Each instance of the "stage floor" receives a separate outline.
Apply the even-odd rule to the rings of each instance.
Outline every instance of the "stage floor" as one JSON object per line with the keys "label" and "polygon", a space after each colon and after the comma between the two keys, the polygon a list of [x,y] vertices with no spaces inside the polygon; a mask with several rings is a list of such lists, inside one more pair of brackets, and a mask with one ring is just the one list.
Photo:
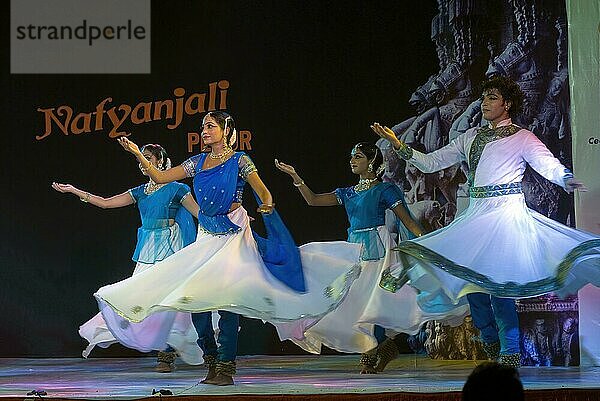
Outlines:
{"label": "stage floor", "polygon": [[[468,375],[478,362],[474,361],[437,361],[421,356],[404,355],[389,364],[385,372],[375,375],[358,375],[358,355],[330,356],[312,356],[262,356],[240,357],[238,361],[238,373],[235,377],[236,386],[221,387],[199,384],[206,372],[205,368],[188,366],[180,362],[175,372],[168,374],[154,373],[155,358],[47,359],[0,359],[0,397],[24,399],[31,390],[42,390],[48,392],[44,398],[79,399],[137,399],[151,396],[153,389],[168,389],[176,396],[199,398],[238,395],[273,395],[268,399],[282,399],[281,396],[306,395],[336,395],[338,400],[342,394],[364,396],[355,399],[366,399],[375,394],[390,396],[395,393],[446,394],[445,399],[460,399],[459,393]],[[525,390],[586,389],[587,399],[600,399],[600,368],[558,367],[544,368],[524,367],[520,371]],[[595,393],[599,398],[588,398]]]}

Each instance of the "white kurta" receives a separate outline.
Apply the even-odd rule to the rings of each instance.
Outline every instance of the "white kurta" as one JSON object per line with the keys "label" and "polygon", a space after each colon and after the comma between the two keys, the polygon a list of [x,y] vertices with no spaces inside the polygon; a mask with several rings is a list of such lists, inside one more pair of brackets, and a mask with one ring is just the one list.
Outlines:
{"label": "white kurta", "polygon": [[[523,298],[554,292],[564,295],[574,293],[586,283],[600,285],[600,237],[562,225],[528,208],[518,186],[522,179],[527,164],[547,179],[563,187],[570,173],[532,132],[522,129],[509,136],[487,142],[477,140],[477,128],[473,128],[454,140],[447,146],[429,154],[414,151],[410,162],[425,173],[438,171],[461,161],[468,162],[472,178],[471,191],[492,192],[491,186],[500,186],[501,196],[475,197],[472,192],[469,207],[448,226],[417,239],[404,242],[398,247],[410,266],[396,268],[391,274],[398,277],[408,272],[410,284],[424,294],[442,288],[450,298],[457,300],[468,292],[486,292],[500,297]],[[505,120],[499,126],[511,126],[510,120]]]}

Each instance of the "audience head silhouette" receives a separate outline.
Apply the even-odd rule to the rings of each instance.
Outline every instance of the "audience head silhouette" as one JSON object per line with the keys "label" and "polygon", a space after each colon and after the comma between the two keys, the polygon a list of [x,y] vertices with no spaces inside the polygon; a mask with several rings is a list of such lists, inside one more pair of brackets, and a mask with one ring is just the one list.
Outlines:
{"label": "audience head silhouette", "polygon": [[462,390],[462,401],[524,401],[524,390],[517,370],[512,367],[494,362],[486,362],[476,367],[469,376]]}

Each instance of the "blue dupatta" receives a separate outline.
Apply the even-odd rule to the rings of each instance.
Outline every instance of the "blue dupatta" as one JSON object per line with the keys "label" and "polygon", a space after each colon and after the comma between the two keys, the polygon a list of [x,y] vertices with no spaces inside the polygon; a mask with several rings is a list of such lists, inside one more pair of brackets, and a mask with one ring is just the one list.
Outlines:
{"label": "blue dupatta", "polygon": [[233,233],[239,231],[240,227],[231,222],[227,215],[234,199],[238,174],[238,161],[242,153],[237,152],[224,163],[209,169],[202,169],[203,162],[206,158],[206,154],[203,154],[198,161],[196,167],[196,173],[194,177],[193,184],[195,196],[200,208],[198,216],[198,224],[205,230],[215,235],[223,235]]}
{"label": "blue dupatta", "polygon": [[[273,276],[290,288],[298,292],[306,292],[306,287],[305,282],[299,249],[290,233],[277,211],[274,208],[271,214],[261,214],[264,222],[266,233],[266,238],[262,237],[253,230],[251,231],[256,242],[261,256],[266,267]],[[259,203],[260,201],[255,192],[255,197]]]}
{"label": "blue dupatta", "polygon": [[[201,169],[207,154],[202,155],[197,162],[194,180],[194,190],[200,209],[198,220],[200,227],[214,235],[224,235],[238,232],[241,228],[233,223],[227,216],[236,195],[239,172],[239,159],[245,153],[237,152],[224,163],[209,169]],[[306,288],[299,249],[278,213],[274,210],[271,214],[262,214],[266,232],[266,238],[262,237],[252,230],[260,255],[268,271],[278,280],[293,290],[300,292],[305,292]],[[255,193],[258,203],[260,201]]]}

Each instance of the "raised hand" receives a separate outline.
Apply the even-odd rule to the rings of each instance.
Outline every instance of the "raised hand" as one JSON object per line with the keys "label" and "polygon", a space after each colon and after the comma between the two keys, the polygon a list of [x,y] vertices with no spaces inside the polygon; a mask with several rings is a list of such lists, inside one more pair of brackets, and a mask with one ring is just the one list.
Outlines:
{"label": "raised hand", "polygon": [[138,146],[127,138],[123,136],[117,139],[117,140],[122,147],[128,152],[133,153],[131,154],[137,155],[141,153]]}
{"label": "raised hand", "polygon": [[74,193],[75,187],[69,184],[65,184],[53,182],[52,184],[52,188],[59,192],[64,193]]}
{"label": "raised hand", "polygon": [[570,178],[565,181],[565,190],[569,193],[571,193],[577,190],[581,192],[587,192],[588,188],[580,181],[574,178]]}
{"label": "raised hand", "polygon": [[293,177],[297,176],[297,172],[296,172],[294,167],[292,166],[278,161],[278,159],[275,159],[275,165],[278,169],[287,174]]}
{"label": "raised hand", "polygon": [[380,124],[375,122],[370,126],[373,131],[380,137],[384,139],[389,141],[395,148],[399,148],[404,144],[396,136],[394,132],[389,128],[385,126],[381,126]]}

